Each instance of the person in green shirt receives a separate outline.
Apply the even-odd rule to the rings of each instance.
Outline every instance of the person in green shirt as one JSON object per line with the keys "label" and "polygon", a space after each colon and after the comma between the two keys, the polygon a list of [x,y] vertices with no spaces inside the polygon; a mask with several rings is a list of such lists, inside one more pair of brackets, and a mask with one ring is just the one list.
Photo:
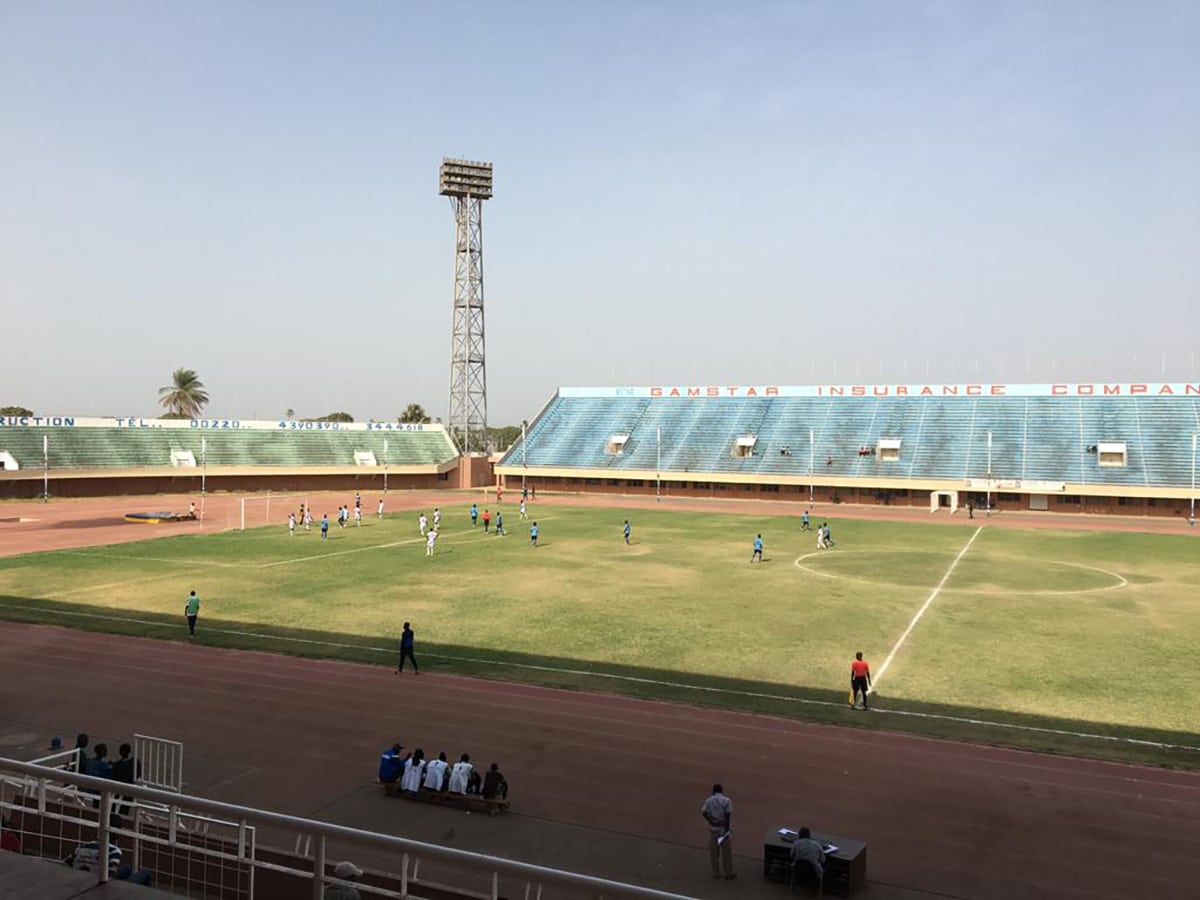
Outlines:
{"label": "person in green shirt", "polygon": [[200,605],[200,600],[194,590],[190,592],[185,604],[185,614],[187,619],[190,637],[194,637],[197,618]]}

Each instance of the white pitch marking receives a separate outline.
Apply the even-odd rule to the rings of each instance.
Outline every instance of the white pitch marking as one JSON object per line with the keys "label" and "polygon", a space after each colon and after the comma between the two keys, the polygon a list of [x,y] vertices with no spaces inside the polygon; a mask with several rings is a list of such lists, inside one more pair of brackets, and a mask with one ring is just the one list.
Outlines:
{"label": "white pitch marking", "polygon": [[[477,665],[592,677],[624,682],[690,690],[713,694],[778,701],[812,706],[845,709],[845,703],[761,692],[755,692],[647,678],[613,673],[442,654],[424,651],[422,656]],[[1200,746],[1166,743],[1099,733],[1077,732],[1067,730],[924,712],[873,707],[872,714],[927,719],[985,726],[1008,730],[1031,732],[1189,752],[1200,752]],[[236,630],[220,629],[205,626],[203,632],[276,641],[374,652],[394,656],[396,648],[308,639]],[[1,608],[57,615],[90,618],[124,623],[149,625],[182,631],[184,624],[72,611],[49,610],[40,607],[0,604]]]}
{"label": "white pitch marking", "polygon": [[[423,537],[419,537],[363,547],[350,549],[311,556],[275,561],[258,565],[251,568],[263,569],[295,563],[321,559],[356,553],[365,552],[370,550],[390,548],[417,543],[424,544],[427,540]],[[472,528],[450,533],[445,536],[447,541],[453,538],[475,533],[481,533],[477,526]],[[548,521],[557,517],[543,517],[540,521]],[[494,531],[489,531],[487,536],[491,537]],[[439,541],[442,536],[439,532]]]}
{"label": "white pitch marking", "polygon": [[172,558],[160,558],[98,552],[79,549],[69,549],[62,552],[103,560],[121,560],[181,565],[211,566],[228,568],[249,569],[257,568],[257,566],[241,563],[233,563],[204,560]]}
{"label": "white pitch marking", "polygon": [[[111,554],[103,551],[90,551],[86,549],[74,549],[62,551],[96,559],[138,561],[176,565],[209,566],[255,570],[376,550],[414,544],[425,544],[425,538],[419,537],[313,555],[258,564],[220,562],[211,560],[148,557],[120,554]],[[480,533],[477,527],[447,534],[446,538],[448,542],[453,538],[473,533]],[[552,521],[556,516],[541,517],[538,521]]]}
{"label": "white pitch marking", "polygon": [[172,572],[163,574],[98,585],[93,585],[57,592],[53,596],[53,598],[63,597],[75,594],[86,593],[117,588],[124,588],[133,585],[184,577],[179,573]]}
{"label": "white pitch marking", "polygon": [[[1067,590],[1028,590],[1014,589],[983,590],[967,588],[948,588],[948,592],[986,596],[1071,596],[1110,592],[1128,587],[1128,580],[1117,572],[1086,564],[1055,560],[1040,560],[1027,557],[1017,557],[994,555],[990,559],[1013,559],[1023,564],[1036,563],[1063,566],[1097,572],[1113,579],[1113,584],[1092,588],[1083,588]],[[802,564],[813,557],[828,558],[826,553],[818,551],[802,555],[794,561],[794,566],[801,571],[818,577],[886,587],[908,587],[897,583],[825,571]],[[886,547],[872,548],[868,547],[849,550],[838,550],[839,556],[852,553],[871,553],[875,555],[893,554],[906,556],[917,555],[938,555],[939,551],[931,550],[895,549]]]}
{"label": "white pitch marking", "polygon": [[872,678],[869,692],[874,693],[878,683],[882,678],[890,666],[897,653],[904,643],[909,635],[939,594],[961,560],[965,555],[983,529],[981,524],[959,552],[917,613],[912,618],[909,624],[895,644],[878,671]]}
{"label": "white pitch marking", "polygon": [[[385,549],[417,543],[425,543],[425,537],[420,537],[411,539],[407,539],[326,553],[305,557],[300,557],[264,563],[253,568],[263,569],[290,564],[330,558],[380,549]],[[467,532],[459,532],[455,534],[462,534]]]}

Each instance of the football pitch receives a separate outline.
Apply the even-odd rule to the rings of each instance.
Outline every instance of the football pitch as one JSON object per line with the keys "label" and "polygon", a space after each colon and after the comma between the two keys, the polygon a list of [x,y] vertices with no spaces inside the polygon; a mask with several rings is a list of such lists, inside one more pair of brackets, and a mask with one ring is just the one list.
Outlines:
{"label": "football pitch", "polygon": [[[182,604],[190,589],[202,597],[198,642],[393,665],[401,624],[412,621],[421,668],[735,708],[857,726],[877,727],[1087,755],[1200,768],[1200,687],[1192,659],[1200,623],[1200,575],[1192,537],[1000,528],[978,520],[956,527],[830,519],[836,549],[820,551],[797,517],[541,506],[535,512],[541,535],[535,550],[513,503],[506,511],[503,538],[471,526],[467,503],[457,500],[444,514],[436,555],[427,558],[414,511],[366,518],[362,527],[331,527],[331,540],[281,526],[18,556],[0,560],[0,618],[187,641]],[[849,661],[857,649],[871,662],[877,688],[870,713],[846,709]],[[751,564],[752,539],[763,534],[765,560]],[[631,544],[623,543],[623,520],[632,522]]]}

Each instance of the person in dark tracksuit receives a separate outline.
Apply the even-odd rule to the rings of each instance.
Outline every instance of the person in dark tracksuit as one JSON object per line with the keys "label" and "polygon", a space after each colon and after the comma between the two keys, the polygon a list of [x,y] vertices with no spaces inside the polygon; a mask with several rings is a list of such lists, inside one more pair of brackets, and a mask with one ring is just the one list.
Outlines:
{"label": "person in dark tracksuit", "polygon": [[400,642],[400,653],[397,671],[398,674],[403,671],[404,664],[406,659],[411,661],[413,666],[414,674],[419,674],[419,669],[414,654],[414,633],[409,622],[405,622],[403,626],[403,630]]}

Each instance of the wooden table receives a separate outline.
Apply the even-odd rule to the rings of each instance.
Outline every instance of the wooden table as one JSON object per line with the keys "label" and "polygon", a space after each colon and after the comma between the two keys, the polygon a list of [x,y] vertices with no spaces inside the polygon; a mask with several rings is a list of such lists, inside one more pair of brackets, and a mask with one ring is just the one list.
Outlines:
{"label": "wooden table", "polygon": [[[824,846],[831,845],[839,847],[836,853],[827,853],[824,869],[824,888],[827,893],[848,897],[865,884],[867,864],[867,846],[864,842],[839,835],[814,831],[811,836]],[[764,876],[769,880],[779,880],[786,881],[790,879],[791,841],[785,841],[779,833],[779,827],[773,827],[766,834],[764,841]]]}

